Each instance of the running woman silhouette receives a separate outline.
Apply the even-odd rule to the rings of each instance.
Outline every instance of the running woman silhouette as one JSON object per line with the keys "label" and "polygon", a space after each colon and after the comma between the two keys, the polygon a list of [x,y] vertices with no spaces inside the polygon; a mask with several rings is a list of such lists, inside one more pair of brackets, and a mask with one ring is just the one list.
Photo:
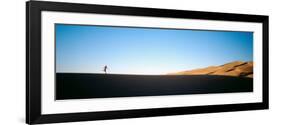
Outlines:
{"label": "running woman silhouette", "polygon": [[105,73],[106,74],[107,74],[107,70],[108,68],[106,64],[103,69],[103,70]]}

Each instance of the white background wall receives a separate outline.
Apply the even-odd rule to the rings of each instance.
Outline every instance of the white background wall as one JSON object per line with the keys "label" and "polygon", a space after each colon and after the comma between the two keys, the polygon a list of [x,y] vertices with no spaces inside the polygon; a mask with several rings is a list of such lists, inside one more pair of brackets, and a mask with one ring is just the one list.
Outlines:
{"label": "white background wall", "polygon": [[[281,10],[280,4],[278,0],[195,0],[105,0],[62,0],[64,1],[116,5],[161,8],[205,11],[224,12],[234,13],[257,14],[270,15],[270,97],[270,109],[268,110],[249,111],[221,113],[202,114],[174,116],[158,117],[142,118],[98,121],[69,123],[62,123],[62,125],[88,125],[94,124],[97,125],[128,125],[132,124],[136,125],[153,124],[159,124],[168,125],[172,124],[177,125],[184,125],[188,124],[193,125],[203,125],[207,124],[224,125],[251,124],[281,124],[281,82],[280,78],[281,70],[281,18],[280,14]],[[25,118],[25,0],[2,0],[0,4],[0,33],[0,99],[0,124],[17,125],[24,124]]]}

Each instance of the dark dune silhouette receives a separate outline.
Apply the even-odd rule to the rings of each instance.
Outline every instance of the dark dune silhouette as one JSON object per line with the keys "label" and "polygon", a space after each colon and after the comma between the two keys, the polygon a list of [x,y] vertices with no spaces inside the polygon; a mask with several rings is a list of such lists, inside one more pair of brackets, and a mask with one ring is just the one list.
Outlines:
{"label": "dark dune silhouette", "polygon": [[243,92],[253,92],[253,79],[246,77],[221,76],[213,75],[146,75],[130,75],[98,74],[89,74],[67,73],[56,73],[56,99],[60,100],[67,99],[75,99],[98,98],[121,97],[146,96],[175,95],[192,94],[222,93]]}

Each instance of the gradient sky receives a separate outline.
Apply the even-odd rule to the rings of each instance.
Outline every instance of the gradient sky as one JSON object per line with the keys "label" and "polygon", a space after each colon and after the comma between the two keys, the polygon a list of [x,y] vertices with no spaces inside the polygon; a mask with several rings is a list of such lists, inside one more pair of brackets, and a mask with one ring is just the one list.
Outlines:
{"label": "gradient sky", "polygon": [[191,30],[157,29],[148,28],[97,26],[55,24],[56,36],[56,72],[81,73],[102,73],[103,66],[107,64],[109,73],[120,74],[140,74],[155,75],[181,71],[205,67],[213,65],[219,65],[234,61],[253,61],[253,32],[237,32],[215,31]]}

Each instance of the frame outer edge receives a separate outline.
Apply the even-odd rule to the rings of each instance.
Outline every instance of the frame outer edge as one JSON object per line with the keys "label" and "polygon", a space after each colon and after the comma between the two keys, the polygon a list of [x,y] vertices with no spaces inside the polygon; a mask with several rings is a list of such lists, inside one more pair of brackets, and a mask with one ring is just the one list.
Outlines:
{"label": "frame outer edge", "polygon": [[29,95],[29,2],[26,2],[26,123],[29,124],[30,122],[30,115],[29,117],[30,111],[29,105],[30,106],[29,100],[30,102]]}
{"label": "frame outer edge", "polygon": [[264,107],[265,109],[269,109],[269,16],[264,16],[264,19],[262,23],[263,23],[263,56],[262,54],[263,58],[263,101]]}
{"label": "frame outer edge", "polygon": [[[268,30],[269,21],[268,16],[258,15],[236,14],[226,13],[191,11],[179,10],[172,10],[152,8],[126,7],[118,6],[82,4],[72,3],[32,1],[27,1],[26,4],[26,124],[35,124],[65,122],[97,120],[129,118],[148,117],[158,116],[177,115],[187,114],[210,113],[218,112],[241,111],[247,110],[268,109],[269,107],[268,75],[269,61],[268,63],[269,55],[269,42],[268,44],[269,36]],[[159,109],[146,109],[136,110],[118,111],[96,112],[77,113],[59,114],[42,115],[41,108],[41,10],[64,12],[63,11],[75,12],[90,13],[112,14],[150,16],[180,18],[189,18],[204,19],[217,20],[232,21],[257,22],[263,24],[263,97],[263,102],[259,103],[239,104],[221,105],[207,106],[209,105],[190,107],[174,107]],[[97,8],[94,10],[90,8]],[[156,15],[160,14],[160,16]]]}
{"label": "frame outer edge", "polygon": [[27,43],[28,45],[27,52],[28,53],[27,58],[28,67],[27,73],[28,71],[27,78],[27,101],[27,113],[26,111],[27,117],[26,116],[27,120],[26,119],[27,124],[32,124],[37,123],[40,118],[41,116],[42,118],[41,107],[41,9],[40,2],[28,1],[26,2],[27,12],[27,23],[28,29],[26,29],[27,31]]}

